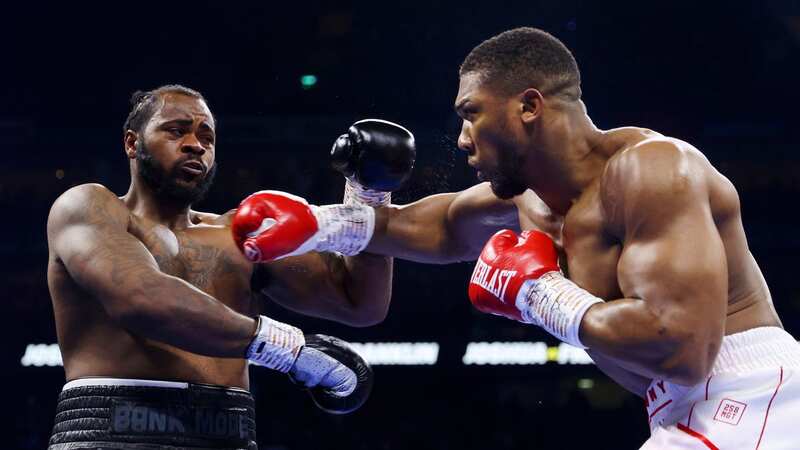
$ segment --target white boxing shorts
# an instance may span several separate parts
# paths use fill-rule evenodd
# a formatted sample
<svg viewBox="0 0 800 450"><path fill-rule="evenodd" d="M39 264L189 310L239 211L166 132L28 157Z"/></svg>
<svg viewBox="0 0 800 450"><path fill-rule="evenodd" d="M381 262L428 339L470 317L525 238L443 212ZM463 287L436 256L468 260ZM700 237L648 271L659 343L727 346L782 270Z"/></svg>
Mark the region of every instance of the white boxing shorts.
<svg viewBox="0 0 800 450"><path fill-rule="evenodd" d="M800 450L800 348L800 344L789 334L779 327L760 327L724 337L718 356L707 380L695 386L683 386L655 379L646 392L645 400L651 434L640 450L718 449L723 450L749 449L754 450Z"/></svg>

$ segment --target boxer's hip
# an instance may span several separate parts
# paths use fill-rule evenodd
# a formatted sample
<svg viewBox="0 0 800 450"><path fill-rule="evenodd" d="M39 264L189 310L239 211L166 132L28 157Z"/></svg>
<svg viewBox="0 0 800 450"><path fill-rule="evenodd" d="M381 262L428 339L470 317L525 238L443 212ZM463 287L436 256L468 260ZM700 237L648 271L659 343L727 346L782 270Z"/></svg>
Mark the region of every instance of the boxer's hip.
<svg viewBox="0 0 800 450"><path fill-rule="evenodd" d="M674 432L678 435L695 436L691 439L718 439L721 431L737 431L736 435L741 439L746 435L757 439L766 422L767 415L777 423L785 408L785 397L800 392L793 376L800 371L800 344L790 335L778 327L761 327L724 337L720 351L709 376L705 381L694 386L682 386L655 379L645 394L645 401L653 439ZM775 401L779 390L782 396Z"/></svg>
<svg viewBox="0 0 800 450"><path fill-rule="evenodd" d="M119 449L123 448L144 449L256 449L254 400L250 393L243 389L190 383L104 378L85 378L67 383L59 396L53 431L50 440L49 450L61 450L87 448Z"/></svg>

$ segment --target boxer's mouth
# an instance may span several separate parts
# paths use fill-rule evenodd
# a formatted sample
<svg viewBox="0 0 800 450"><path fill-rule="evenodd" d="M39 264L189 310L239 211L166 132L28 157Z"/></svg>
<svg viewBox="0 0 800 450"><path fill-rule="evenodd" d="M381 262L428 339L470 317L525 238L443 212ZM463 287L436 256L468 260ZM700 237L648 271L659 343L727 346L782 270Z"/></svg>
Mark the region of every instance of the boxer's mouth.
<svg viewBox="0 0 800 450"><path fill-rule="evenodd" d="M206 171L205 165L201 162L196 160L191 160L182 164L180 167L183 171L193 175L203 175Z"/></svg>

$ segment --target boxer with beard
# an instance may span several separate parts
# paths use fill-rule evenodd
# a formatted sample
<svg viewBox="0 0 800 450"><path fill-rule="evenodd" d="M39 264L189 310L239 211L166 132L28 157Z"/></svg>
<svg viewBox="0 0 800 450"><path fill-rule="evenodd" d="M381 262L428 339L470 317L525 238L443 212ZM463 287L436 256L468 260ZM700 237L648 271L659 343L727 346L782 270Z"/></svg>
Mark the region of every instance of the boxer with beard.
<svg viewBox="0 0 800 450"><path fill-rule="evenodd" d="M177 84L134 94L133 107L124 126L124 151L130 162L131 184L127 193L119 197L100 184L84 184L69 189L54 202L48 220L48 281L67 382L61 394L49 449L56 450L85 448L256 449L255 419L249 387L248 363L287 373L293 381L310 389L314 401L327 412L347 413L362 405L371 387L370 367L343 341L324 335L305 335L299 329L259 314L265 297L297 312L356 326L367 326L380 322L386 314L391 294L392 258L367 254L349 257L367 245L354 245L336 229L328 233L320 225L327 246L317 247L321 251L263 264L253 264L242 255L232 228L237 212L250 208L250 203L221 215L197 211L191 207L210 189L216 170L216 121L201 93ZM337 225L339 209L320 208L320 221ZM362 211L361 221L374 220L372 207L346 207L349 215ZM360 226L348 218L347 231ZM279 415L286 412L275 410L261 413Z"/></svg>

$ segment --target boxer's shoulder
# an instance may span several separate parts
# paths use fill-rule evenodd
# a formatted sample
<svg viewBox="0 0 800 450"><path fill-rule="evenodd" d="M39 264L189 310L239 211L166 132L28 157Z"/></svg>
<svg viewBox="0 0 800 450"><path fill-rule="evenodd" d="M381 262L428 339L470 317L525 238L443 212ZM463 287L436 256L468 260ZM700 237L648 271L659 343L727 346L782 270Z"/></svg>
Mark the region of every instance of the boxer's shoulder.
<svg viewBox="0 0 800 450"><path fill-rule="evenodd" d="M121 199L103 185L95 183L88 183L72 187L59 196L52 205L48 220L48 227L55 226L61 224L86 223L99 225L104 224L126 226L130 220L130 212Z"/></svg>
<svg viewBox="0 0 800 450"><path fill-rule="evenodd" d="M608 161L599 181L599 196L606 218L610 225L627 223L635 216L651 215L657 212L684 206L688 203L699 204L708 198L711 165L702 153L688 143L661 135L656 135L640 140L614 154Z"/></svg>
<svg viewBox="0 0 800 450"><path fill-rule="evenodd" d="M695 148L686 142L676 139L659 135L638 141L629 146L625 147L613 155L607 162L601 178L601 191L605 192L619 190L642 190L631 188L656 187L663 183L669 183L671 188L686 184L685 181L702 181L704 169L709 165L708 160Z"/></svg>

